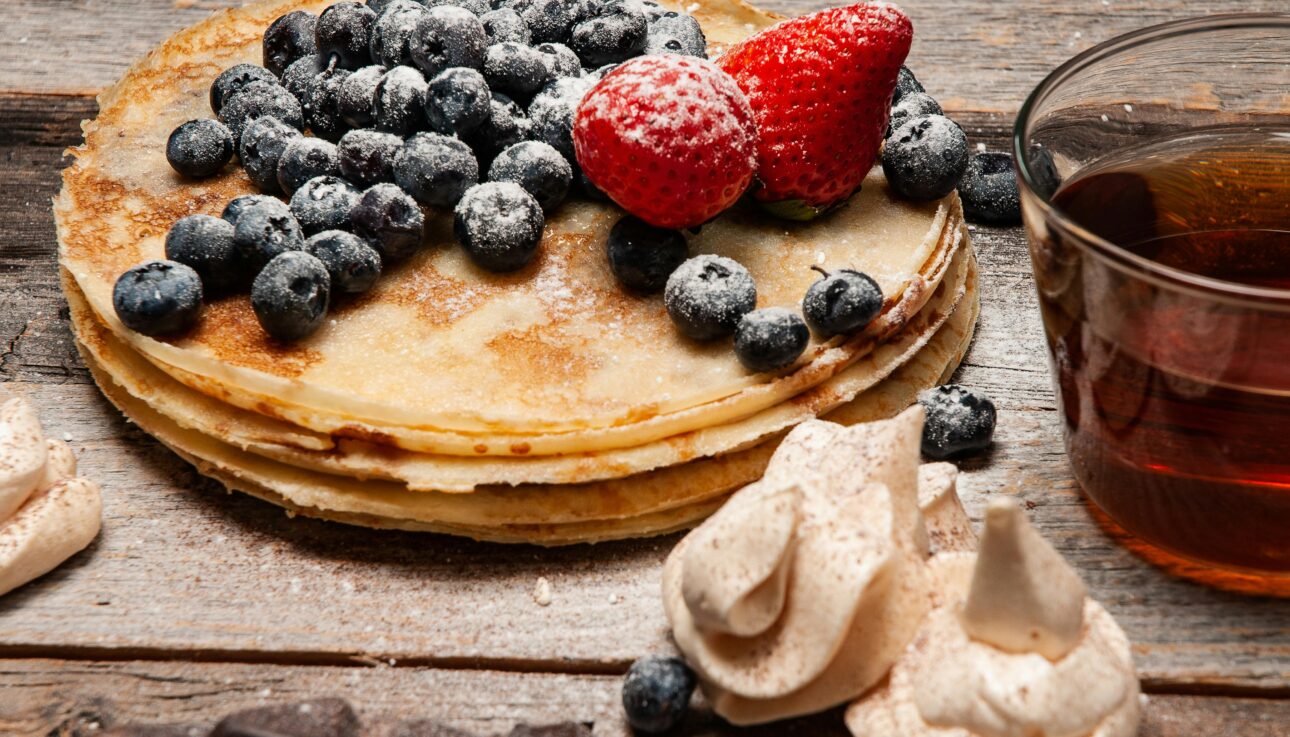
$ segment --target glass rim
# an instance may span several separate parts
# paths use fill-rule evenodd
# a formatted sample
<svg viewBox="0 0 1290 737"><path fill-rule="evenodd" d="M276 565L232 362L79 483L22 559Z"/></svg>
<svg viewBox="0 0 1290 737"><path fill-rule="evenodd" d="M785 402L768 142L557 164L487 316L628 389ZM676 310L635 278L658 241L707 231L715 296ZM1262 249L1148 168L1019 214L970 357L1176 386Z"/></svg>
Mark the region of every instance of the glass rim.
<svg viewBox="0 0 1290 737"><path fill-rule="evenodd" d="M1260 287L1201 275L1167 266L1134 253L1093 233L1074 221L1035 185L1027 135L1032 115L1039 104L1071 77L1092 64L1158 40L1221 30L1290 29L1290 13L1262 12L1209 15L1176 20L1141 28L1112 38L1075 55L1048 74L1027 97L1018 112L1013 131L1013 152L1020 183L1039 205L1044 217L1080 240L1082 246L1140 277L1173 287L1242 302L1256 302L1262 305L1290 306L1290 288Z"/></svg>

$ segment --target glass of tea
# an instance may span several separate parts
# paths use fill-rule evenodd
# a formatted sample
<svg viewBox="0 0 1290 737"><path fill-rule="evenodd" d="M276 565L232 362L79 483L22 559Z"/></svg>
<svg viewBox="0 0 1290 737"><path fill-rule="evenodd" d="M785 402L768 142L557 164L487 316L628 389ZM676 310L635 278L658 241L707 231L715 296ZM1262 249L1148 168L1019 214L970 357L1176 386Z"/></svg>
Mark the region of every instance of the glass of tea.
<svg viewBox="0 0 1290 737"><path fill-rule="evenodd" d="M1150 558L1217 582L1231 576L1278 594L1290 589L1290 14L1203 17L1149 28L1098 45L1057 69L1033 92L1018 116L1014 142L1025 223L1070 463L1088 498Z"/></svg>

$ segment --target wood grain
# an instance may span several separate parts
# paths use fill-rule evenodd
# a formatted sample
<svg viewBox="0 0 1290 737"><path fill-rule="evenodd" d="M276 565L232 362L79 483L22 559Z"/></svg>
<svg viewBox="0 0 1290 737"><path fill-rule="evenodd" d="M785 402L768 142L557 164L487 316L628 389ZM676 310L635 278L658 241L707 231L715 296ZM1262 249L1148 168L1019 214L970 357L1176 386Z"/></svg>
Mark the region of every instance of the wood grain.
<svg viewBox="0 0 1290 737"><path fill-rule="evenodd" d="M901 0L901 5L915 22L916 39L909 63L932 94L951 110L1015 112L1029 91L1060 62L1091 45L1142 26L1190 16L1219 13L1287 10L1283 0L954 0ZM118 78L128 64L167 36L207 16L214 9L241 4L239 0L130 0L114 2L53 2L49 0L9 0L0 39L0 90L88 96ZM835 3L812 0L764 0L755 4L790 16Z"/></svg>
<svg viewBox="0 0 1290 737"><path fill-rule="evenodd" d="M8 172L0 181L0 232L11 233L0 271L0 377L37 401L50 432L69 435L87 474L101 481L106 491L105 531L95 546L52 575L0 601L0 655L27 657L48 654L77 659L186 658L247 662L344 663L373 658L425 665L620 673L634 657L670 648L656 590L660 564L675 538L553 551L481 545L433 536L373 532L306 520L290 520L276 508L226 493L119 418L94 389L73 348L55 278L55 243L47 201L56 189L62 147L76 140L75 118L89 112L81 99L0 96L0 159ZM1093 591L1120 620L1135 643L1141 673L1151 688L1273 693L1290 692L1290 602L1246 598L1170 579L1117 546L1094 525L1071 480L1061 448L1024 243L1018 231L979 228L975 234L983 269L983 306L978 338L960 378L993 394L1002 412L996 445L990 456L965 464L964 500L975 515L991 493L1014 494L1032 504L1034 522L1081 571ZM995 115L959 116L975 139L1001 146L1008 126ZM549 608L536 605L531 592L539 576L551 581L555 599Z"/></svg>
<svg viewBox="0 0 1290 737"><path fill-rule="evenodd" d="M338 695L352 701L371 736L385 735L401 720L430 718L481 735L504 734L520 721L532 724L573 721L591 725L595 737L624 737L630 733L623 721L618 677L430 669L424 668L281 666L271 669L247 665L140 662L73 662L54 660L0 661L0 733L14 737L90 737L126 724L180 723L208 727L224 715L235 710ZM1150 696L1140 737L1283 737L1290 720L1290 701L1184 696ZM675 737L794 737L848 737L838 710L755 729L733 729L716 718L700 702Z"/></svg>

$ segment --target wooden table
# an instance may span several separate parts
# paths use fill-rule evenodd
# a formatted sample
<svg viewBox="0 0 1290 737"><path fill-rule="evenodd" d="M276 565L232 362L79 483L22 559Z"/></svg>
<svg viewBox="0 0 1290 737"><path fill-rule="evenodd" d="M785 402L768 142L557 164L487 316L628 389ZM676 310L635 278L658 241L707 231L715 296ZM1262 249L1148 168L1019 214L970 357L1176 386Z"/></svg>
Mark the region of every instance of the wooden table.
<svg viewBox="0 0 1290 737"><path fill-rule="evenodd" d="M660 564L676 538L557 550L483 545L427 535L380 533L287 517L277 508L226 493L125 421L100 397L74 350L57 281L50 198L57 192L64 148L79 143L79 120L95 115L94 95L157 41L233 0L7 0L0 24L0 378L36 402L49 432L70 440L88 474L105 488L105 521L101 538L62 569L0 600L0 735L71 735L129 722L210 722L229 710L320 695L344 695L372 722L431 716L480 733L504 732L517 722L581 721L603 736L625 733L618 700L619 676L635 657L671 649L658 595ZM995 448L986 458L965 463L964 497L974 517L992 493L1023 498L1036 525L1074 564L1131 637L1144 688L1151 696L1143 735L1290 736L1290 602L1223 593L1169 577L1116 545L1097 525L1079 496L1063 455L1022 232L981 227L974 233L984 272L979 333L959 380L992 393L1001 411ZM1001 149L1023 97L1054 65L1089 45L1139 26L1205 12L1287 9L1286 0L903 0L918 30L910 65L974 140ZM760 733L844 734L837 712ZM775 0L769 7L793 15L824 4L816 0ZM708 735L737 732L700 715L686 731ZM552 602L539 607L532 590L543 576L551 583Z"/></svg>

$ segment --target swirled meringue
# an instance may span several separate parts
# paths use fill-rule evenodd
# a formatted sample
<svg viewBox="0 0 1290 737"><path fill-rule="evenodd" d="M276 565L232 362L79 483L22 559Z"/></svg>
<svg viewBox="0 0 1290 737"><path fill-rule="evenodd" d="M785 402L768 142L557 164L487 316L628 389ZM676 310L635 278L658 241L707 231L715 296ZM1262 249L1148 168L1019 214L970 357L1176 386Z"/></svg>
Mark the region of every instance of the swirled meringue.
<svg viewBox="0 0 1290 737"><path fill-rule="evenodd" d="M85 547L97 536L101 523L101 495L96 483L75 476L76 462L71 449L62 441L45 438L34 408L22 397L5 397L0 389L0 596L48 572Z"/></svg>

